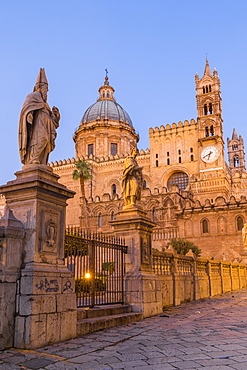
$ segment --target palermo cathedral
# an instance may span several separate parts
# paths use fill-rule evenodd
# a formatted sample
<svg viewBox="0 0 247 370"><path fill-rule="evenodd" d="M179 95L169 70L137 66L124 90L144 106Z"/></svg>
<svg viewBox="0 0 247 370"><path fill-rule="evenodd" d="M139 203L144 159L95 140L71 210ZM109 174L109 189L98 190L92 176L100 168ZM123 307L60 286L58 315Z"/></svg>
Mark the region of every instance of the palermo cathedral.
<svg viewBox="0 0 247 370"><path fill-rule="evenodd" d="M163 251L172 238L184 238L193 242L202 250L202 256L242 261L247 253L243 246L242 229L247 220L247 177L243 138L233 129L232 137L227 139L228 162L226 161L223 134L222 105L219 76L215 69L212 74L207 60L202 78L196 74L195 79L196 88L197 120L174 123L149 129L150 149L145 151L141 149L136 158L139 166L143 168L143 184L141 204L148 217L157 225L153 228L152 247ZM108 77L105 77L104 85L99 88L99 99L85 111L79 126L74 135L75 148L76 152L73 158L50 163L54 173L60 176L60 182L76 192L75 197L68 201L66 222L68 226L83 226L84 219L80 183L72 178L76 160L83 157L90 166L92 178L85 181L85 191L89 226L92 232L113 233L111 222L124 204L122 193L121 182L125 158L130 154L132 148L137 146L139 138L129 115L114 99L114 88L110 86Z"/></svg>

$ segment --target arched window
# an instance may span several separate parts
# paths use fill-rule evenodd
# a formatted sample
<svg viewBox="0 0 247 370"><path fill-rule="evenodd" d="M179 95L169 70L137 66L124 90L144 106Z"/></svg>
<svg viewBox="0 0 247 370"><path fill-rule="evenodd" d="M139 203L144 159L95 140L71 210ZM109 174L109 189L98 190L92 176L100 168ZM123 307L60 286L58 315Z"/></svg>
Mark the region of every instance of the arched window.
<svg viewBox="0 0 247 370"><path fill-rule="evenodd" d="M178 150L178 154L181 155L181 150Z"/></svg>
<svg viewBox="0 0 247 370"><path fill-rule="evenodd" d="M115 214L113 210L111 213L111 220L114 220L115 218Z"/></svg>
<svg viewBox="0 0 247 370"><path fill-rule="evenodd" d="M233 144L232 146L232 150L236 151L237 149L238 151L238 144Z"/></svg>
<svg viewBox="0 0 247 370"><path fill-rule="evenodd" d="M239 157L237 156L236 155L233 159L234 165L234 167L239 167L240 165L239 161Z"/></svg>
<svg viewBox="0 0 247 370"><path fill-rule="evenodd" d="M191 161L194 161L194 156L192 154L190 157Z"/></svg>
<svg viewBox="0 0 247 370"><path fill-rule="evenodd" d="M190 148L190 152L193 153L193 148Z"/></svg>
<svg viewBox="0 0 247 370"><path fill-rule="evenodd" d="M102 227L102 215L100 212L98 215L98 227Z"/></svg>
<svg viewBox="0 0 247 370"><path fill-rule="evenodd" d="M202 232L203 234L208 233L209 233L209 225L208 220L204 219L202 222Z"/></svg>
<svg viewBox="0 0 247 370"><path fill-rule="evenodd" d="M207 104L204 104L204 115L207 115L208 109L207 108Z"/></svg>
<svg viewBox="0 0 247 370"><path fill-rule="evenodd" d="M107 98L111 97L110 96L109 92L107 92Z"/></svg>
<svg viewBox="0 0 247 370"><path fill-rule="evenodd" d="M208 86L206 86L206 93L208 93Z"/></svg>
<svg viewBox="0 0 247 370"><path fill-rule="evenodd" d="M170 160L171 159L167 158L167 165L170 165Z"/></svg>
<svg viewBox="0 0 247 370"><path fill-rule="evenodd" d="M238 216L236 220L237 231L241 231L243 229L244 225L243 217L239 216Z"/></svg>
<svg viewBox="0 0 247 370"><path fill-rule="evenodd" d="M214 127L212 124L210 127L210 136L214 136Z"/></svg>
<svg viewBox="0 0 247 370"><path fill-rule="evenodd" d="M179 163L183 162L181 161L181 157L177 158L179 159Z"/></svg>
<svg viewBox="0 0 247 370"><path fill-rule="evenodd" d="M205 94L205 87L203 85L203 94Z"/></svg>
<svg viewBox="0 0 247 370"><path fill-rule="evenodd" d="M103 91L102 97L105 98L105 93Z"/></svg>
<svg viewBox="0 0 247 370"><path fill-rule="evenodd" d="M158 167L158 160L156 160L156 167Z"/></svg>
<svg viewBox="0 0 247 370"><path fill-rule="evenodd" d="M116 194L116 185L114 184L112 184L111 188L112 192L111 190L112 196L115 194Z"/></svg>
<svg viewBox="0 0 247 370"><path fill-rule="evenodd" d="M208 137L209 135L209 130L207 125L205 128L205 137Z"/></svg>
<svg viewBox="0 0 247 370"><path fill-rule="evenodd" d="M212 103L209 103L209 113L212 114L213 112Z"/></svg>
<svg viewBox="0 0 247 370"><path fill-rule="evenodd" d="M167 152L167 156L169 157L169 152Z"/></svg>
<svg viewBox="0 0 247 370"><path fill-rule="evenodd" d="M152 209L152 221L155 222L156 222L157 218L156 214L156 210L154 206Z"/></svg>
<svg viewBox="0 0 247 370"><path fill-rule="evenodd" d="M147 188L147 184L145 179L143 182L142 188L145 189Z"/></svg>
<svg viewBox="0 0 247 370"><path fill-rule="evenodd" d="M172 185L176 185L178 186L180 190L186 190L184 189L188 186L189 180L188 175L185 173L181 171L182 172L176 172L172 174L168 180L167 185L169 191Z"/></svg>
<svg viewBox="0 0 247 370"><path fill-rule="evenodd" d="M211 85L209 85L209 92L211 92Z"/></svg>

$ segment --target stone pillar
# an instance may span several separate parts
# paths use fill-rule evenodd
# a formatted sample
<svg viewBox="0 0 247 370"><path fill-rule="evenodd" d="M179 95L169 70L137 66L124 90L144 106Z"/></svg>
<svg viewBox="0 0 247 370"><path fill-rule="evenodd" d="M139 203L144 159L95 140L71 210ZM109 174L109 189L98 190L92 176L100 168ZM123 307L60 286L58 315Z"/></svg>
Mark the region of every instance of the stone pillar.
<svg viewBox="0 0 247 370"><path fill-rule="evenodd" d="M15 320L16 298L17 281L20 276L20 270L23 258L23 245L24 231L22 223L15 218L10 210L6 207L4 216L0 220L0 318L1 316L0 325L0 349L5 349L14 345L14 326Z"/></svg>
<svg viewBox="0 0 247 370"><path fill-rule="evenodd" d="M126 257L125 272L125 303L130 304L133 308L134 312L143 312L144 317L148 317L162 312L162 304L161 289L159 280L152 270L152 252L151 237L152 229L155 225L146 215L146 213L136 206L129 206L118 213L115 220L110 222L113 225L116 237L121 237L125 239L126 244L128 247L128 253Z"/></svg>
<svg viewBox="0 0 247 370"><path fill-rule="evenodd" d="M76 299L74 287L75 283L72 274L68 270L63 261L64 253L65 213L67 199L73 197L75 193L58 183L58 178L47 165L28 165L14 175L18 178L0 187L0 193L5 194L7 206L12 210L15 217L22 222L25 233L21 271L17 291L14 347L31 349L58 342L72 338L76 336Z"/></svg>

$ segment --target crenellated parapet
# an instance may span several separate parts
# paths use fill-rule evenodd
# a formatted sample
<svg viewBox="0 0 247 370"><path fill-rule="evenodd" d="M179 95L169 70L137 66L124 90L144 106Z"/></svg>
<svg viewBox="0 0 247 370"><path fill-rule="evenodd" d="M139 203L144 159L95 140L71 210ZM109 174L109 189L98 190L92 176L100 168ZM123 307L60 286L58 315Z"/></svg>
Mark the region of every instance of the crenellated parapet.
<svg viewBox="0 0 247 370"><path fill-rule="evenodd" d="M166 124L166 126L162 125L160 127L150 128L149 129L149 133L150 139L155 137L158 136L164 136L174 134L178 134L179 132L188 131L188 130L193 128L194 130L197 123L194 119L189 120L191 121L185 120L184 122L180 121L178 123Z"/></svg>

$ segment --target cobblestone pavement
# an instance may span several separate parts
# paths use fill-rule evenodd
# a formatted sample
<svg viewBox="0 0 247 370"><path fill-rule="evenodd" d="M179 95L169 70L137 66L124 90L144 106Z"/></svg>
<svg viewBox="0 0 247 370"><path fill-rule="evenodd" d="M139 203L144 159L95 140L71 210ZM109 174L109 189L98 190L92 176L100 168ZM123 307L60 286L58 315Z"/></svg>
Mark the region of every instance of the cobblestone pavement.
<svg viewBox="0 0 247 370"><path fill-rule="evenodd" d="M0 370L27 369L72 370L94 370L127 369L143 370L202 369L219 370L230 369L247 370L247 289L239 291L225 294L208 299L187 303L180 306L167 309L163 314L135 323L108 329L51 346L44 347L37 350L22 350L12 349L0 352Z"/></svg>

